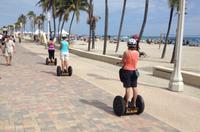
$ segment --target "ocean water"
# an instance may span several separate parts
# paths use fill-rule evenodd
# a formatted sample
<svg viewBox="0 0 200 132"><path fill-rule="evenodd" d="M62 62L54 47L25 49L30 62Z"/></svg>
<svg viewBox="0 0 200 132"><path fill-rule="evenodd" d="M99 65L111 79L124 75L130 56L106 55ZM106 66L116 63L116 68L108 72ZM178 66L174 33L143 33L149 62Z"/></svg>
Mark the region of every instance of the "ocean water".
<svg viewBox="0 0 200 132"><path fill-rule="evenodd" d="M183 45L195 46L200 47L200 37L184 37L183 40ZM145 36L147 37L143 37L143 41L144 40L150 39L154 41L161 40L164 42L165 40L164 36L163 38L152 36ZM177 38L173 37L169 37L170 44L175 44L175 39Z"/></svg>
<svg viewBox="0 0 200 132"><path fill-rule="evenodd" d="M184 41L186 42L186 41L190 42L188 43L192 45L193 44L199 45L200 47L200 36L194 37L190 36L192 37L184 37ZM154 41L159 41L160 40L165 41L165 38L164 37L160 38L160 36L145 36L141 38L143 39L141 40L145 40L150 39ZM127 41L131 36L121 36L121 40L123 40ZM169 37L169 39L172 43L173 45L175 42L175 37ZM115 39L118 37L114 35L109 38L111 39Z"/></svg>

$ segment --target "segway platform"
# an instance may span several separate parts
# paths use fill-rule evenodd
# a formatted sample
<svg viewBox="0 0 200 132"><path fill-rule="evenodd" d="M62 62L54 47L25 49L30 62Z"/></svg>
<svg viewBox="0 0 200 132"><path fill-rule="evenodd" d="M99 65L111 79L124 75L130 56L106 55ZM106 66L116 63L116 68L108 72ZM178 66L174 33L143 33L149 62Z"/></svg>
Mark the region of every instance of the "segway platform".
<svg viewBox="0 0 200 132"><path fill-rule="evenodd" d="M49 61L49 58L46 58L46 65L53 64L53 65L57 65L57 58L54 58L54 61Z"/></svg>
<svg viewBox="0 0 200 132"><path fill-rule="evenodd" d="M70 65L66 71L62 71L60 66L57 66L57 76L71 76L72 75L72 71L73 71L71 66Z"/></svg>
<svg viewBox="0 0 200 132"><path fill-rule="evenodd" d="M124 98L120 96L116 96L113 102L113 105L114 113L118 116L126 115L131 114L138 114L138 115L142 113L143 113L145 106L144 101L142 97L143 96L138 95L136 101L136 108L126 108L126 102Z"/></svg>

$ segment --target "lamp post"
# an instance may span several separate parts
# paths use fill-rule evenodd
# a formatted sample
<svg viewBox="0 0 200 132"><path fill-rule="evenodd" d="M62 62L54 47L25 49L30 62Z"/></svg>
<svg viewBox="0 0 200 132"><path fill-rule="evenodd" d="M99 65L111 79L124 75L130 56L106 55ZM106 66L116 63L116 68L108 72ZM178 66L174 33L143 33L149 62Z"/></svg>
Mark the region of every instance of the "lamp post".
<svg viewBox="0 0 200 132"><path fill-rule="evenodd" d="M184 27L185 13L185 0L180 0L179 3L179 8L178 15L179 13L178 20L177 26L178 24L177 31L176 44L177 46L175 52L175 58L174 69L171 76L169 84L169 89L176 92L183 91L184 89L184 85L182 76L181 71L182 52L183 35L184 31Z"/></svg>

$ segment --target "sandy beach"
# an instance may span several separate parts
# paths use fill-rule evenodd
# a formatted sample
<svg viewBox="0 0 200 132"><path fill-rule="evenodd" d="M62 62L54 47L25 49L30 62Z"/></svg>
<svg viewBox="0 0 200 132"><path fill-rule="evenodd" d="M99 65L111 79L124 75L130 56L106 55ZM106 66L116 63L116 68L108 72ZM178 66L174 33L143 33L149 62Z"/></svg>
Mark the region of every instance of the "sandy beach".
<svg viewBox="0 0 200 132"><path fill-rule="evenodd" d="M142 57L140 58L139 67L141 69L150 72L152 71L152 67L157 65L169 67L173 67L173 64L170 63L172 53L173 49L173 45L169 45L168 44L165 58L163 59L160 58L162 53L163 47L165 45L161 45L160 49L158 44L151 44L141 43L140 45L141 51L144 51L147 55L147 57ZM182 57L182 70L191 72L200 73L200 61L198 61L198 57L200 57L200 47L197 47L183 46ZM107 46L107 50L106 54L108 55L115 56L119 56L123 54L123 53L127 48L126 44L125 42L121 42L119 47L119 51L117 53L115 52L116 44L117 43L110 43L108 42ZM95 49L91 49L91 52L93 52L101 54L103 53L103 41L101 40L99 40L95 42ZM88 46L87 42L83 41L75 41L77 42L73 43L73 48L81 49L82 50L87 51L88 47ZM148 61L150 63L142 63Z"/></svg>

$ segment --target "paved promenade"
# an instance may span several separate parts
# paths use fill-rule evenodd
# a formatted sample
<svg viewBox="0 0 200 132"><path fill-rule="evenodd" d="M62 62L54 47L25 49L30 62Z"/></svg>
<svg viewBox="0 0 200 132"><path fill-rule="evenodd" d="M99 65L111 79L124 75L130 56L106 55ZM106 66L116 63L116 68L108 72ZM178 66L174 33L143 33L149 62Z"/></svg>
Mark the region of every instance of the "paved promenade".
<svg viewBox="0 0 200 132"><path fill-rule="evenodd" d="M178 94L165 90L166 81L157 79L160 84L156 87L157 83L150 85L145 79L149 80L149 82L156 79L154 78L146 76L139 81L141 92L145 99L146 106L145 113L139 116L135 115L129 116L117 117L113 114L112 103L114 96L118 94L123 94L123 90L119 81L117 73L119 68L112 65L71 55L70 58L75 73L70 77L56 77L56 67L44 65L47 53L44 47L29 43L23 43L19 46L17 46L17 52L14 59L13 66L9 67L4 65L4 61L1 55L0 58L0 75L2 78L0 81L0 88L1 92L0 97L0 132L8 131L13 132L47 132L88 131L135 131L144 132L171 131L195 131L199 130L198 122L199 118L199 112L195 111L200 108L199 96L199 91L191 87L186 87L190 89L183 93ZM180 117L176 110L180 110L184 106L178 104L181 100L187 103L193 103L183 110L182 111L182 117ZM188 124L184 125L186 121L181 118L188 118ZM178 105L173 108L171 102L174 102ZM194 114L187 110L195 110ZM169 111L168 115L163 111ZM166 97L172 97L167 100L166 102ZM144 76L142 71L140 77ZM167 105L169 108L165 109ZM162 118L166 116L166 119ZM196 117L196 119L190 120ZM182 120L182 123L178 122Z"/></svg>
<svg viewBox="0 0 200 132"><path fill-rule="evenodd" d="M48 66L44 65L44 59L20 46L17 46L17 52L14 59L13 65L9 67L3 64L3 59L1 56L1 64L0 66L2 79L0 81L0 89L1 93L0 98L0 132L33 132L37 131L48 132L62 131L60 132L75 131L146 131L177 131L177 130L145 113L140 116L135 115L131 116L117 117L113 114L112 105L113 96L105 91L100 89L86 81L75 75L71 77L57 77L55 73L56 66Z"/></svg>

